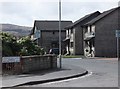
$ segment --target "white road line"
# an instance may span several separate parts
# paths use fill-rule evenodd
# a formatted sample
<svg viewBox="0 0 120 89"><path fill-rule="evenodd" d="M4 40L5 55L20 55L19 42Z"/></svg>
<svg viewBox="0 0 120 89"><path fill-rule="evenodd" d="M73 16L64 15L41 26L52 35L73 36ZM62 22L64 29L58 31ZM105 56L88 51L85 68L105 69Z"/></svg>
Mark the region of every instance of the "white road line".
<svg viewBox="0 0 120 89"><path fill-rule="evenodd" d="M59 81L52 82L41 84L42 85L47 85L57 83L65 82L78 79L84 78L89 76L92 75L92 72L89 72L87 75L75 78L68 79Z"/></svg>

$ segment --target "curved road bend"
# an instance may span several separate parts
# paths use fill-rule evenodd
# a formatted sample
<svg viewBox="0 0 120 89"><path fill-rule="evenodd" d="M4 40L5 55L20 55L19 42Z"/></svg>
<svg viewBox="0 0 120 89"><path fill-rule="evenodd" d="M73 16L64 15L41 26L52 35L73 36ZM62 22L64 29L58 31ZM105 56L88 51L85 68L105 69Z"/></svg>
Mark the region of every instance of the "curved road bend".
<svg viewBox="0 0 120 89"><path fill-rule="evenodd" d="M25 86L28 87L62 87L60 86L65 87L118 87L118 60L116 58L108 59L110 58L103 59L105 58L90 59L86 59L74 58L68 59L70 58L64 58L63 60L62 58L62 63L65 68L65 66L70 67L74 67L75 65L75 69L77 66L77 68L81 67L87 70L91 73L93 74L88 74L88 76L75 78L63 81L59 81L50 83L41 84L29 86Z"/></svg>

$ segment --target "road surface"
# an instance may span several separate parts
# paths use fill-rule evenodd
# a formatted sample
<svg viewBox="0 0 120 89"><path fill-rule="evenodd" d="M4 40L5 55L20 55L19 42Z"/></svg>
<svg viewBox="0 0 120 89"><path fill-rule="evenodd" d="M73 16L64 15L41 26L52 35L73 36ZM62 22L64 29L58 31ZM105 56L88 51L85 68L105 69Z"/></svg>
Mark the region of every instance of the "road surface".
<svg viewBox="0 0 120 89"><path fill-rule="evenodd" d="M26 87L118 87L118 60L114 58L112 59L107 58L107 59L102 58L100 59L101 58L93 59L86 59L74 58L68 59L70 58L66 58L62 59L62 64L63 68L66 66L78 68L81 67L87 69L89 72L89 74L84 77L80 77L67 80L54 82L41 84L29 86Z"/></svg>

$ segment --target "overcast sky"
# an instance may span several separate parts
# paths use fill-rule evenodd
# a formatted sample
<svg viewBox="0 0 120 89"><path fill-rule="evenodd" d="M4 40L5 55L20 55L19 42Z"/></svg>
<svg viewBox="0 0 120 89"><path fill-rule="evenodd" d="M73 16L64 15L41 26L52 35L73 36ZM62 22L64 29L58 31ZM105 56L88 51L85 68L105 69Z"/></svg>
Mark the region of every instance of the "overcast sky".
<svg viewBox="0 0 120 89"><path fill-rule="evenodd" d="M58 10L58 2L59 0L26 0L17 1L15 0L1 0L0 3L0 23L7 23L20 25L29 26L33 27L34 20L57 20L59 19ZM75 21L79 19L85 15L92 13L96 11L98 11L102 12L118 6L118 1L120 0L103 0L97 1L93 0L89 1L91 0L61 0L62 2L62 20L70 20L74 22Z"/></svg>

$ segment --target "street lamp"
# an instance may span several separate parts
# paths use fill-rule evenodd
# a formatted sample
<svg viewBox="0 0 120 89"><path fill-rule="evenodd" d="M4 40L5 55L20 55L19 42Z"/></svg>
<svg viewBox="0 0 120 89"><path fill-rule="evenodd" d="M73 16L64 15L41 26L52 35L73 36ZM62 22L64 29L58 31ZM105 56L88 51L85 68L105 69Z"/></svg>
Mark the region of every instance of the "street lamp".
<svg viewBox="0 0 120 89"><path fill-rule="evenodd" d="M120 30L116 30L117 43L117 54L118 60L120 55L119 54L119 49L120 51L119 46L119 42L120 34Z"/></svg>
<svg viewBox="0 0 120 89"><path fill-rule="evenodd" d="M61 58L62 60L61 55L61 0L59 0L59 64L61 69L62 67L62 61Z"/></svg>

